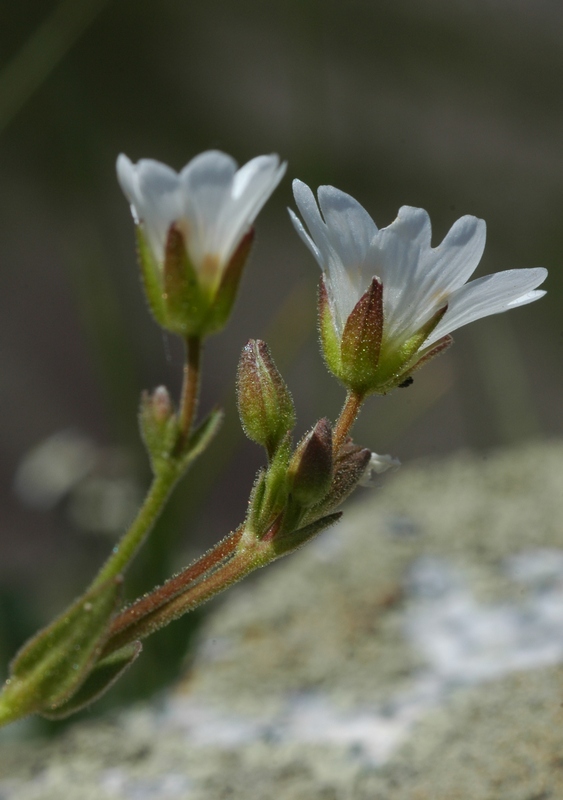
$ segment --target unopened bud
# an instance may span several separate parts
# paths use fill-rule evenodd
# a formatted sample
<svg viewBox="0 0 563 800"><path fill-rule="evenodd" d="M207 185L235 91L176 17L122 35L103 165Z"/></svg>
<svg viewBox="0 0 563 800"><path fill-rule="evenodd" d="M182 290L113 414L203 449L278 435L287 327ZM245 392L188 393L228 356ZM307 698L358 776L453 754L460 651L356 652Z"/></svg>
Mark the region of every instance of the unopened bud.
<svg viewBox="0 0 563 800"><path fill-rule="evenodd" d="M355 445L351 442L347 442L340 449L334 465L333 476L329 491L319 510L324 514L335 509L354 491L363 475L369 462L371 453L368 449Z"/></svg>
<svg viewBox="0 0 563 800"><path fill-rule="evenodd" d="M247 436L265 448L271 459L280 443L287 433L295 425L295 415L293 403L290 393L272 358L267 346L262 340L250 340L243 350L239 362L237 382L237 403L242 426Z"/></svg>
<svg viewBox="0 0 563 800"><path fill-rule="evenodd" d="M139 417L142 436L152 462L155 472L161 460L166 458L177 436L177 420L172 401L165 386L160 386L151 393L143 391Z"/></svg>
<svg viewBox="0 0 563 800"><path fill-rule="evenodd" d="M173 404L166 386L159 386L154 391L150 399L152 410L153 419L158 424L166 422L173 413Z"/></svg>
<svg viewBox="0 0 563 800"><path fill-rule="evenodd" d="M329 421L324 417L315 426L302 440L296 449L291 461L288 472L292 495L297 502L305 506L309 506L321 500L326 494L330 487L333 469L332 442L332 433Z"/></svg>

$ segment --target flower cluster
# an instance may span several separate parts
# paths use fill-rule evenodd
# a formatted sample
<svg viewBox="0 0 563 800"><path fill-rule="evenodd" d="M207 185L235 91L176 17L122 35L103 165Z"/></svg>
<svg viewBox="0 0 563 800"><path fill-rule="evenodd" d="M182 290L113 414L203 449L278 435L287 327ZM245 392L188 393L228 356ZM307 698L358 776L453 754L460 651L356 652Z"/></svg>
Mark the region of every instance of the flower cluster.
<svg viewBox="0 0 563 800"><path fill-rule="evenodd" d="M375 476L400 466L398 459L374 453L352 441L351 430L363 401L371 393L383 394L412 381L412 372L451 344L451 332L477 319L531 302L545 294L537 288L547 276L544 268L509 270L468 282L478 265L485 245L485 222L470 215L457 220L439 247L432 248L430 220L425 210L404 206L393 223L380 231L363 207L350 196L330 186L320 186L317 200L305 183L294 181L294 195L305 224L290 210L293 224L322 269L319 303L321 341L327 366L349 391L336 423L322 416L294 445L295 410L291 395L264 341L249 340L239 362L237 389L238 410L245 434L266 450L267 465L258 472L241 525L194 562L126 607L122 604L123 575L150 532L173 488L211 441L221 425L222 413L217 407L196 425L203 339L222 328L229 317L252 240L254 220L282 178L286 168L276 155L255 157L239 170L230 155L210 150L194 158L179 173L152 159L133 164L124 154L117 159L118 177L136 222L141 271L149 304L157 323L185 339L186 353L181 399L177 408L164 386L142 395L139 418L141 432L154 478L140 511L85 592L18 652L0 697L0 726L34 712L58 720L90 704L113 685L140 655L142 640L259 568L297 549L340 518L339 506L360 485L371 485Z"/></svg>

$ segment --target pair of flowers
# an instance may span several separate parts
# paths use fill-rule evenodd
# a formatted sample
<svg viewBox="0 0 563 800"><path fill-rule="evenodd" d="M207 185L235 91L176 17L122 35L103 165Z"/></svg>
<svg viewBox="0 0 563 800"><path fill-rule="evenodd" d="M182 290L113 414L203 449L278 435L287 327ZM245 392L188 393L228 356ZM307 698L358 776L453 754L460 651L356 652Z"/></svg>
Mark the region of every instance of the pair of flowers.
<svg viewBox="0 0 563 800"><path fill-rule="evenodd" d="M508 270L467 282L477 267L483 252L486 234L484 221L468 215L458 219L439 246L432 248L430 220L425 210L403 206L394 222L380 230L364 208L349 195L331 186L320 186L317 201L308 186L296 179L293 184L295 200L308 230L291 209L293 225L321 267L320 324L324 356L330 370L355 394L385 393L410 381L411 372L451 344L451 332L480 318L532 302L546 293L537 289L548 273L544 268ZM203 336L222 328L230 312L251 241L253 221L282 178L286 167L276 155L255 157L240 169L229 155L210 150L194 158L179 174L155 160L141 160L135 165L123 154L117 160L118 179L131 205L137 227L144 280L153 313L160 324L184 336Z"/></svg>

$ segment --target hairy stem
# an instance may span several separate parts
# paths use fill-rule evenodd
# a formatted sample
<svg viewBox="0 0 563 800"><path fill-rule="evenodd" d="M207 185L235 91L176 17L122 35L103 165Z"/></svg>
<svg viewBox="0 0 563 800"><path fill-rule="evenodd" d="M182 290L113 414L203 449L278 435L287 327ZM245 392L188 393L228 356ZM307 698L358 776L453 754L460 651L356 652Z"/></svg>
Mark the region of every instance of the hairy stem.
<svg viewBox="0 0 563 800"><path fill-rule="evenodd" d="M158 518L179 476L178 472L171 464L171 468L158 474L153 480L146 497L133 523L117 545L113 549L112 553L94 580L91 589L122 573L138 550Z"/></svg>
<svg viewBox="0 0 563 800"><path fill-rule="evenodd" d="M142 618L160 608L186 590L189 585L221 565L234 553L242 535L242 526L222 540L218 544L189 566L147 595L134 602L115 617L110 628L110 637L104 649L104 656L123 646L120 637L124 631L137 623Z"/></svg>
<svg viewBox="0 0 563 800"><path fill-rule="evenodd" d="M242 527L218 545L218 548L232 540L233 547L230 555L216 563L215 567L202 572L202 578L189 581L182 587L176 586L176 591L171 593L169 600L165 597L167 584L155 591L155 608L150 609L151 595L134 604L114 620L115 633L106 644L104 654L112 652L131 642L146 637L225 590L254 570L275 559L276 555L271 547L258 542L253 547L243 548L238 547L243 534ZM195 568L200 562L196 562L189 570Z"/></svg>
<svg viewBox="0 0 563 800"><path fill-rule="evenodd" d="M350 391L347 396L345 403L333 431L333 442L334 452L336 455L348 436L357 417L364 400L364 396L360 394Z"/></svg>
<svg viewBox="0 0 563 800"><path fill-rule="evenodd" d="M192 429L197 407L200 385L201 359L202 344L200 337L191 336L186 339L186 360L185 360L179 417L180 429L180 435L176 447L176 452L180 452L188 438Z"/></svg>

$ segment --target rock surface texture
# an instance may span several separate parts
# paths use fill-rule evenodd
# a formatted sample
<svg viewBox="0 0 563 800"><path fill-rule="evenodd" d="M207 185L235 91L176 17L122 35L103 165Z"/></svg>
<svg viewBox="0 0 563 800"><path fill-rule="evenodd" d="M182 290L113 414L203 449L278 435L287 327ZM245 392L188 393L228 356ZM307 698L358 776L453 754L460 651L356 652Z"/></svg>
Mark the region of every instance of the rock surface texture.
<svg viewBox="0 0 563 800"><path fill-rule="evenodd" d="M346 511L342 523L308 547L227 594L207 619L195 659L183 683L156 706L138 708L104 720L77 723L54 741L0 741L0 800L360 800L557 800L563 793L563 444L530 444L488 455L465 455L409 466Z"/></svg>

